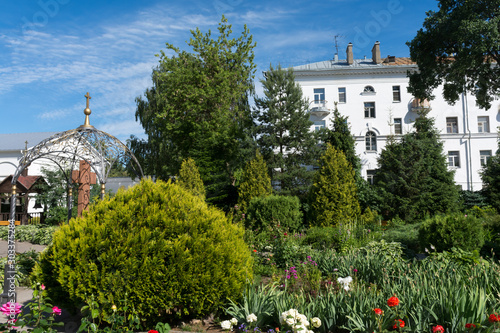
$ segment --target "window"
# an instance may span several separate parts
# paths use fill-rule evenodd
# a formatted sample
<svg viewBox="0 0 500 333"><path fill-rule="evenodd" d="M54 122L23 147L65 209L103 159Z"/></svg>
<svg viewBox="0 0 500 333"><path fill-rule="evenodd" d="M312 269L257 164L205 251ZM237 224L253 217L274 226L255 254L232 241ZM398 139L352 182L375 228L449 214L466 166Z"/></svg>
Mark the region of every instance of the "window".
<svg viewBox="0 0 500 333"><path fill-rule="evenodd" d="M395 134L402 134L402 119L400 118L394 118L394 128Z"/></svg>
<svg viewBox="0 0 500 333"><path fill-rule="evenodd" d="M364 105L364 110L365 118L375 118L375 102L365 102Z"/></svg>
<svg viewBox="0 0 500 333"><path fill-rule="evenodd" d="M488 161L491 157L492 155L492 151L490 150L481 150L480 153L480 162L481 166L482 166L486 165Z"/></svg>
<svg viewBox="0 0 500 333"><path fill-rule="evenodd" d="M375 170L367 170L367 180L372 186L374 183Z"/></svg>
<svg viewBox="0 0 500 333"><path fill-rule="evenodd" d="M339 87L338 90L338 95L339 93L338 100L339 98L339 103L346 103L346 88L344 87Z"/></svg>
<svg viewBox="0 0 500 333"><path fill-rule="evenodd" d="M488 133L490 132L489 127L489 117L487 116L478 116L478 132L481 133Z"/></svg>
<svg viewBox="0 0 500 333"><path fill-rule="evenodd" d="M394 86L392 87L393 93L393 102L401 102L401 95L400 86Z"/></svg>
<svg viewBox="0 0 500 333"><path fill-rule="evenodd" d="M377 151L377 148L376 135L374 132L370 131L366 133L365 138L366 147L366 151Z"/></svg>
<svg viewBox="0 0 500 333"><path fill-rule="evenodd" d="M315 131L319 131L321 128L325 128L325 120L320 120L322 121L314 121L314 129Z"/></svg>
<svg viewBox="0 0 500 333"><path fill-rule="evenodd" d="M314 100L315 104L319 104L324 102L325 100L325 89L323 88L315 88L314 91Z"/></svg>
<svg viewBox="0 0 500 333"><path fill-rule="evenodd" d="M371 86L365 86L363 92L363 93L374 94L375 92L374 88Z"/></svg>
<svg viewBox="0 0 500 333"><path fill-rule="evenodd" d="M459 151L449 151L448 154L448 163L450 167L460 167L460 158Z"/></svg>
<svg viewBox="0 0 500 333"><path fill-rule="evenodd" d="M447 133L458 133L458 118L456 117L449 117L447 118L446 119L447 129Z"/></svg>

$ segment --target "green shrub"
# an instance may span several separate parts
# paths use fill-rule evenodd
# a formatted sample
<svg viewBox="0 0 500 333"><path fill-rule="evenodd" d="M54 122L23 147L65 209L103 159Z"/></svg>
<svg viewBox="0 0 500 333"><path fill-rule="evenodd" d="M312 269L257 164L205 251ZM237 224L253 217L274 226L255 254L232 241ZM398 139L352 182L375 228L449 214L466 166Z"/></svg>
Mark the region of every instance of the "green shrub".
<svg viewBox="0 0 500 333"><path fill-rule="evenodd" d="M44 225L38 224L40 225L24 225L16 226L15 235L15 239L20 242L29 242L33 244L46 245L51 244L54 232L60 227L54 226L50 226ZM8 240L8 226L0 226L0 239L4 240Z"/></svg>
<svg viewBox="0 0 500 333"><path fill-rule="evenodd" d="M245 213L249 202L252 198L271 195L272 191L271 180L268 174L268 170L267 165L263 159L262 155L257 150L255 158L248 162L247 163L242 173L241 180L238 191L238 203L241 211Z"/></svg>
<svg viewBox="0 0 500 333"><path fill-rule="evenodd" d="M421 223L416 223L414 224L399 225L394 227L390 227L386 230L382 234L381 238L387 242L397 242L403 244L408 249L415 253L419 253L423 250L420 246L419 231Z"/></svg>
<svg viewBox="0 0 500 333"><path fill-rule="evenodd" d="M454 247L467 251L480 250L484 242L484 237L483 228L480 220L472 215L464 215L460 214L441 215L437 215L432 218L426 219L422 224L419 232L419 236L422 246L427 248L433 245L438 252L447 251Z"/></svg>
<svg viewBox="0 0 500 333"><path fill-rule="evenodd" d="M283 228L288 229L293 232L299 230L302 226L302 213L300 210L300 203L298 197L270 195L271 196L253 198L250 202L247 212L247 217L245 220L245 227L255 230L258 229L260 230L265 229L276 223Z"/></svg>
<svg viewBox="0 0 500 333"><path fill-rule="evenodd" d="M179 171L179 175L177 179L177 184L191 192L193 194L200 197L201 199L205 200L206 193L205 188L198 169L193 158L189 158L182 161L181 167Z"/></svg>
<svg viewBox="0 0 500 333"><path fill-rule="evenodd" d="M144 325L172 319L205 316L219 309L229 299L239 297L247 280L252 278L252 263L250 251L243 240L243 228L230 222L223 212L206 204L203 200L175 184L142 180L141 183L126 191L119 191L115 197L96 203L81 219L73 219L55 233L52 245L42 255L38 271L39 279L46 285L51 297L57 301L64 296L74 304L81 304L89 295L93 295L103 311L103 320L109 320L112 305L117 301L126 299L133 307Z"/></svg>
<svg viewBox="0 0 500 333"><path fill-rule="evenodd" d="M339 229L335 227L311 227L307 232L303 240L303 243L309 245L314 249L322 250L327 249L334 249L338 251L340 248L340 236Z"/></svg>

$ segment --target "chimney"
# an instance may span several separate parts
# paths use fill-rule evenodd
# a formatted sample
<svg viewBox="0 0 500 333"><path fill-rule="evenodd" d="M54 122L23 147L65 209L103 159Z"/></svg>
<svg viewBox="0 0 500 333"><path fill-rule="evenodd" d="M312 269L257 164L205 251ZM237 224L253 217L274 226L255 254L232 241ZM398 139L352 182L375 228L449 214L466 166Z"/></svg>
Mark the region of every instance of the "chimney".
<svg viewBox="0 0 500 333"><path fill-rule="evenodd" d="M334 62L337 63L338 61L338 53L335 53L334 58Z"/></svg>
<svg viewBox="0 0 500 333"><path fill-rule="evenodd" d="M380 45L379 41L376 41L372 49L372 59L375 64L379 64L382 63L380 51Z"/></svg>
<svg viewBox="0 0 500 333"><path fill-rule="evenodd" d="M346 54L347 52L347 61L348 65L352 65L353 63L353 49L352 51L353 44L350 42L347 47Z"/></svg>

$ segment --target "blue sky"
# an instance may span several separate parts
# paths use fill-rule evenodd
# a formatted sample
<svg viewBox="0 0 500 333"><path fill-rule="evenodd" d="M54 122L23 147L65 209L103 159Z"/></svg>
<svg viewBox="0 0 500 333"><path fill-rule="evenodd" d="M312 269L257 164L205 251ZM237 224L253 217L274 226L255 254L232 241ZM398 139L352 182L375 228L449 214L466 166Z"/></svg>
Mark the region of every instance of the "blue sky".
<svg viewBox="0 0 500 333"><path fill-rule="evenodd" d="M86 91L92 96L90 121L92 125L125 141L131 134L144 137L142 127L135 120L135 98L151 85L151 72L159 60L154 56L169 43L189 51L186 41L191 37L190 30L199 27L204 33L210 29L215 32L223 13L233 27L234 36L238 37L246 23L256 43L255 60L257 65L256 80L260 79L270 63L285 67L332 59L335 53L335 35L337 39L340 59L345 59L345 50L349 42L354 43L354 58L371 57L371 49L375 41L381 41L381 55L410 56L405 42L411 40L422 25L427 10L437 10L437 0L340 0L312 1L292 0L284 1L214 0L203 1L113 0L100 1L54 0L7 1L2 0L0 14L0 107L2 118L0 133L14 133L70 130L83 124Z"/></svg>

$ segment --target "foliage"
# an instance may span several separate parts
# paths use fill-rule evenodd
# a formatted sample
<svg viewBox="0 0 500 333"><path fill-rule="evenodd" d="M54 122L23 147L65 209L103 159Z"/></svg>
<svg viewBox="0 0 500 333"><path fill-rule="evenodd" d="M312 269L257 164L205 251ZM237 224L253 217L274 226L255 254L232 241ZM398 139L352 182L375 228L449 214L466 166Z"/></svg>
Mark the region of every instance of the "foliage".
<svg viewBox="0 0 500 333"><path fill-rule="evenodd" d="M238 203L241 211L246 212L247 207L252 198L270 195L272 192L271 181L268 172L267 166L261 154L257 151L254 159L253 159L246 164L242 174L238 192Z"/></svg>
<svg viewBox="0 0 500 333"><path fill-rule="evenodd" d="M320 250L333 249L339 252L341 245L341 235L338 228L330 226L324 227L319 226L315 226L308 229L306 234L303 240L303 244L310 245L313 249Z"/></svg>
<svg viewBox="0 0 500 333"><path fill-rule="evenodd" d="M500 140L499 143L499 148L494 156L491 157L481 171L481 178L483 183L483 187L482 192L486 197L490 205L500 212Z"/></svg>
<svg viewBox="0 0 500 333"><path fill-rule="evenodd" d="M456 213L458 214L441 215L437 215L431 218L425 219L420 228L419 235L422 246L428 248L433 246L440 252L449 250L454 247L468 251L480 250L484 242L484 237L483 228L480 220L475 217Z"/></svg>
<svg viewBox="0 0 500 333"><path fill-rule="evenodd" d="M321 140L326 143L331 145L337 150L343 152L348 162L354 171L359 172L360 168L361 168L360 159L356 154L356 144L354 136L352 135L348 121L348 116L342 116L338 110L336 102L332 116L332 128L323 129L321 134Z"/></svg>
<svg viewBox="0 0 500 333"><path fill-rule="evenodd" d="M32 286L33 292L33 300L26 305L27 310L22 310L20 309L16 319L15 326L10 322L6 324L0 324L1 330L9 328L10 332L15 331L15 328L26 329L27 332L42 333L52 333L59 332L53 327L63 326L63 322L55 322L55 317L61 314L61 309L56 306L53 307L50 303L52 301L47 296L45 286L38 283Z"/></svg>
<svg viewBox="0 0 500 333"><path fill-rule="evenodd" d="M295 80L292 69L285 70L279 66L275 68L271 65L269 69L265 74L265 80L260 80L264 90L264 97L255 99L255 108L253 115L257 122L256 131L258 145L271 172L271 177L275 191L283 195L289 195L304 196L311 183L313 171L307 170L306 165L314 165L319 154L318 142L315 133L310 130L313 123L309 120L308 107L308 101L303 98L301 86Z"/></svg>
<svg viewBox="0 0 500 333"><path fill-rule="evenodd" d="M460 196L464 209L470 209L474 207L483 207L487 205L486 198L483 193L483 191L475 191L461 190L460 192Z"/></svg>
<svg viewBox="0 0 500 333"><path fill-rule="evenodd" d="M119 191L115 197L98 202L80 219L74 219L55 233L53 243L42 255L37 271L39 277L50 289L54 297L78 304L86 299L87 295L93 295L103 312L103 320L109 321L112 305L119 300L125 299L133 306L143 325L170 318L182 318L208 315L222 306L228 297L235 297L240 294L246 280L252 276L250 252L243 240L243 228L231 223L223 213L177 185L160 181L142 180L141 183L126 191Z"/></svg>
<svg viewBox="0 0 500 333"><path fill-rule="evenodd" d="M33 250L23 253L16 253L16 267L15 282L14 280L16 286L23 286L30 287L32 284L31 277L31 273L38 259L39 254ZM0 270L0 287L3 287L5 281L4 270ZM4 267L8 262L8 257L4 257L0 259L0 267Z"/></svg>
<svg viewBox="0 0 500 333"><path fill-rule="evenodd" d="M193 159L189 158L182 162L178 177L176 181L180 186L189 191L194 195L200 197L203 201L205 198L205 189L197 167Z"/></svg>
<svg viewBox="0 0 500 333"><path fill-rule="evenodd" d="M352 167L347 160L343 152L339 150L327 143L327 148L320 160L320 168L314 178L314 183L310 191L311 220L308 222L312 225L327 226L333 226L338 224L343 221L349 221L357 218L360 214L359 202L357 200L355 180L355 173Z"/></svg>
<svg viewBox="0 0 500 333"><path fill-rule="evenodd" d="M300 203L298 197L293 197L273 195L270 195L265 197L256 197L250 200L245 221L245 227L254 230L261 230L265 229L273 224L277 224L283 228L289 229L292 231L298 231L302 226L302 213L300 209Z"/></svg>
<svg viewBox="0 0 500 333"><path fill-rule="evenodd" d="M453 259L444 261L437 257L431 256L422 260L406 261L396 256L397 260L390 260L374 248L354 251L339 255L326 250L317 253L318 258L313 257L322 273L322 282L334 277L354 276L349 291L334 286L324 290L316 297L304 292L287 293L284 287L277 286L272 290L267 289L258 295L251 295L255 299L272 299L267 302L266 313L271 313L267 327L283 327L278 319L283 311L293 308L311 318L317 315L322 324L318 331L322 333L331 332L374 332L378 330L374 309L379 308L385 312L383 328L394 325L393 317L396 313L405 323L405 329L410 332L431 332L433 326L442 325L447 333L457 333L467 331L464 326L468 323L473 323L486 331L491 331L493 325L487 321L490 313L498 313L500 282L497 277L500 273L500 266L493 261L483 262L457 262ZM240 303L234 302L231 312L243 312L243 305L248 300L246 295ZM399 303L390 310L387 302L393 295L399 299ZM257 308L248 308L258 316ZM257 294L260 289L253 289Z"/></svg>
<svg viewBox="0 0 500 333"><path fill-rule="evenodd" d="M397 216L406 221L422 220L427 214L443 213L457 210L458 198L458 191L454 183L454 172L449 170L437 130L433 127L434 121L422 115L414 123L415 131L402 136L400 141L389 141L385 148L381 153L378 159L379 168L375 176L376 186L380 189L383 200L382 214L389 218Z"/></svg>
<svg viewBox="0 0 500 333"><path fill-rule="evenodd" d="M15 235L16 241L23 242L28 242L33 244L46 245L51 244L53 234L59 227L55 226L39 225L20 225L16 226ZM8 226L0 226L0 239L4 240L8 240Z"/></svg>
<svg viewBox="0 0 500 333"><path fill-rule="evenodd" d="M111 306L111 314L107 316L106 322L103 323L103 312L100 308L93 295L92 295L85 300L85 304L81 309L81 313L84 314L78 332L108 332L112 333L131 332L140 328L140 321L135 311L134 307L127 304L127 300L120 301Z"/></svg>
<svg viewBox="0 0 500 333"><path fill-rule="evenodd" d="M56 170L42 167L41 172L45 181L37 185L37 190L39 193L36 198L37 201L45 207L45 224L54 225L67 221L68 217L68 204L67 200L68 184L68 177L71 173L71 170L66 171ZM76 195L73 196L73 207L77 207L78 201L78 184L72 184L71 186L73 191ZM77 216L77 211L75 208L72 213L73 218Z"/></svg>
<svg viewBox="0 0 500 333"><path fill-rule="evenodd" d="M459 100L460 94L465 92L474 94L478 105L482 108L489 109L493 98L500 93L500 68L498 64L500 60L500 0L483 1L439 0L439 11L429 11L421 29L417 33L413 40L408 43L412 60L417 62L420 71L410 74L409 92L420 98L433 98L432 92L443 82L443 95L446 101L453 103Z"/></svg>
<svg viewBox="0 0 500 333"><path fill-rule="evenodd" d="M167 42L167 51L162 50L159 56L159 65L152 71L153 87L146 90L144 96L136 99L137 104L136 117L144 128L148 138L147 142L132 137L128 143L139 161L145 164L146 173L154 175L159 179L168 180L170 176L178 173L182 160L191 157L196 162L207 191L207 201L222 205L233 196L230 192L233 181L234 170L240 167L245 158L239 155L248 137L245 132L245 128L251 127L251 118L247 96L253 89L253 77L255 70L253 49L255 45L246 26L238 38L232 38L231 25L227 24L227 19L223 16L218 28L219 36L212 36L211 30L204 34L198 29L191 31L192 37L188 43L193 52L183 51Z"/></svg>
<svg viewBox="0 0 500 333"><path fill-rule="evenodd" d="M382 232L381 239L382 239L389 243L397 242L402 244L404 246L406 255L410 255L423 252L423 248L421 248L420 244L419 235L419 231L421 223L414 223L412 224L403 224L398 226L386 227L388 228Z"/></svg>

